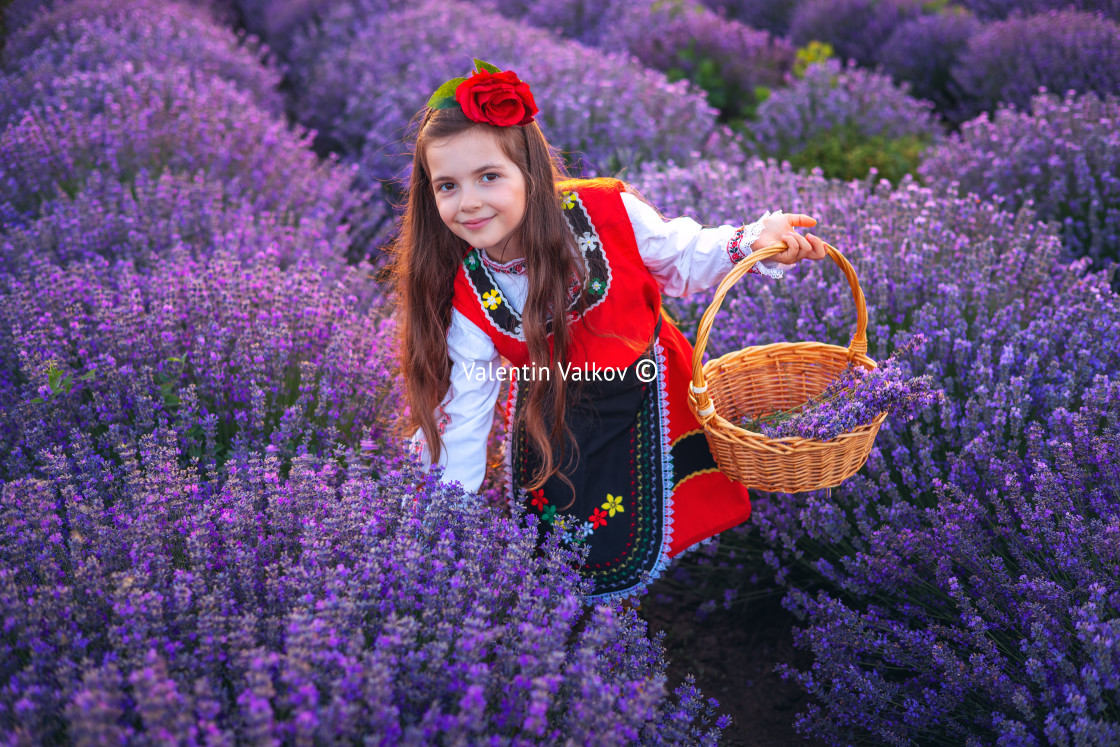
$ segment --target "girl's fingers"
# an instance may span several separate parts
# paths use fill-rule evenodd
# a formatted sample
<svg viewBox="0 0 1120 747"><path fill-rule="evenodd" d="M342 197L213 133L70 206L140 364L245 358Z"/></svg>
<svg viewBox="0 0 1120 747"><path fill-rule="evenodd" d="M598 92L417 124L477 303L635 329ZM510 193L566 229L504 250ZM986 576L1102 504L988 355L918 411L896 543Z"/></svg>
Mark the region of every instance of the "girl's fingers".
<svg viewBox="0 0 1120 747"><path fill-rule="evenodd" d="M796 233L792 232L786 235L786 240L787 246L795 253L795 261L808 255L811 251L810 245L806 238Z"/></svg>
<svg viewBox="0 0 1120 747"><path fill-rule="evenodd" d="M784 214L791 226L800 227L811 227L816 225L817 221L809 215L801 214Z"/></svg>
<svg viewBox="0 0 1120 747"><path fill-rule="evenodd" d="M805 234L812 248L811 255L813 259L824 259L827 255L827 251L825 248L823 240L812 234Z"/></svg>

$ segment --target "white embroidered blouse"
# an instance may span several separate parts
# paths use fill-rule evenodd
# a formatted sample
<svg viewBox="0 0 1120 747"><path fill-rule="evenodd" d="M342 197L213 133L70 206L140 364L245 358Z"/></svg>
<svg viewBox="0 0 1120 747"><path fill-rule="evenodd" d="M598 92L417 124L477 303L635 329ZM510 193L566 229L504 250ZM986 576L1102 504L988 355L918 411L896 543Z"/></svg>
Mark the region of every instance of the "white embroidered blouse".
<svg viewBox="0 0 1120 747"><path fill-rule="evenodd" d="M443 445L439 464L445 468L442 482L458 481L467 491L477 491L485 476L487 443L501 382L497 371L502 367L501 358L488 334L454 308L446 342L452 363L449 389L436 414ZM723 279L735 264L749 254L771 212L767 212L756 222L742 226L741 242L732 242L741 229L728 225L706 228L687 216L665 221L653 208L634 195L625 192L620 195L633 227L641 257L664 294L678 298L713 286ZM499 265L482 255L506 301L520 312L527 298L528 284L522 259ZM755 265L761 273L779 279L792 265L766 261ZM425 466L431 464L430 454L421 429L410 440Z"/></svg>

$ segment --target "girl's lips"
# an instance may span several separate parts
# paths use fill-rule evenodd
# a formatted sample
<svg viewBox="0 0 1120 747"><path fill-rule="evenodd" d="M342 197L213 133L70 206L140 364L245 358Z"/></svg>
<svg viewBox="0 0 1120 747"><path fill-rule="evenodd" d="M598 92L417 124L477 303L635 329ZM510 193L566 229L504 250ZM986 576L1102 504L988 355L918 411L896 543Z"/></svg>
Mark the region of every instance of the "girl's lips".
<svg viewBox="0 0 1120 747"><path fill-rule="evenodd" d="M493 216L477 221L467 222L463 222L462 225L467 228L471 230L476 230L483 227L491 220Z"/></svg>

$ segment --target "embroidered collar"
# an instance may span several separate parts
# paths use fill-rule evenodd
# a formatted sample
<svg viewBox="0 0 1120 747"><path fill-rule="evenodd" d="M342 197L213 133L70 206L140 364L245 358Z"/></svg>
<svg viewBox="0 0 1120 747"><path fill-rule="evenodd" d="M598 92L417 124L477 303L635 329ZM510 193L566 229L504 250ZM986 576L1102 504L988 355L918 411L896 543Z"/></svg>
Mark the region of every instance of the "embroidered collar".
<svg viewBox="0 0 1120 747"><path fill-rule="evenodd" d="M582 298L585 313L601 303L606 298L611 282L611 270L597 230L577 192L563 191L562 204L565 217L584 258L588 276L586 285L581 289L577 283L569 288L570 310L578 306ZM523 274L525 269L513 270L510 266L521 260L501 264L495 263L487 257L484 251L472 248L464 255L463 265L467 279L484 311L496 328L514 339L524 341L521 316L507 301L494 280L493 271Z"/></svg>
<svg viewBox="0 0 1120 747"><path fill-rule="evenodd" d="M475 249L472 251L477 251L482 260L483 264L492 271L506 274L519 275L524 275L527 271L527 266L525 257L517 258L505 263L499 263L489 258L485 251Z"/></svg>

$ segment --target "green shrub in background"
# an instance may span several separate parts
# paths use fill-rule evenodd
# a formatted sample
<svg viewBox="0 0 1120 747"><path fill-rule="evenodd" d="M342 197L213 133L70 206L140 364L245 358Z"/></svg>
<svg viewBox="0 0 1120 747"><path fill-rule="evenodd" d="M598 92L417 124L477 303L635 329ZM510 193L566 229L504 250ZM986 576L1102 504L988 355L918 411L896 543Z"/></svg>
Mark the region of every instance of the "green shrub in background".
<svg viewBox="0 0 1120 747"><path fill-rule="evenodd" d="M897 184L904 175L914 173L920 164L922 153L929 144L930 138L911 135L891 139L880 135L868 136L862 133L854 126L849 124L816 136L806 144L804 148L787 159L795 169L811 169L819 166L826 177L848 180L863 178L874 168L879 175Z"/></svg>
<svg viewBox="0 0 1120 747"><path fill-rule="evenodd" d="M799 60L805 63L797 80L790 86L772 91L758 107L758 117L743 130L748 149L759 157L785 159L798 168L820 167L826 176L847 179L864 177L873 169L895 182L918 167L922 150L942 137L942 128L932 113L932 104L909 97L907 88L895 86L889 77L828 58L818 60L829 52L826 46L811 44L799 53Z"/></svg>

